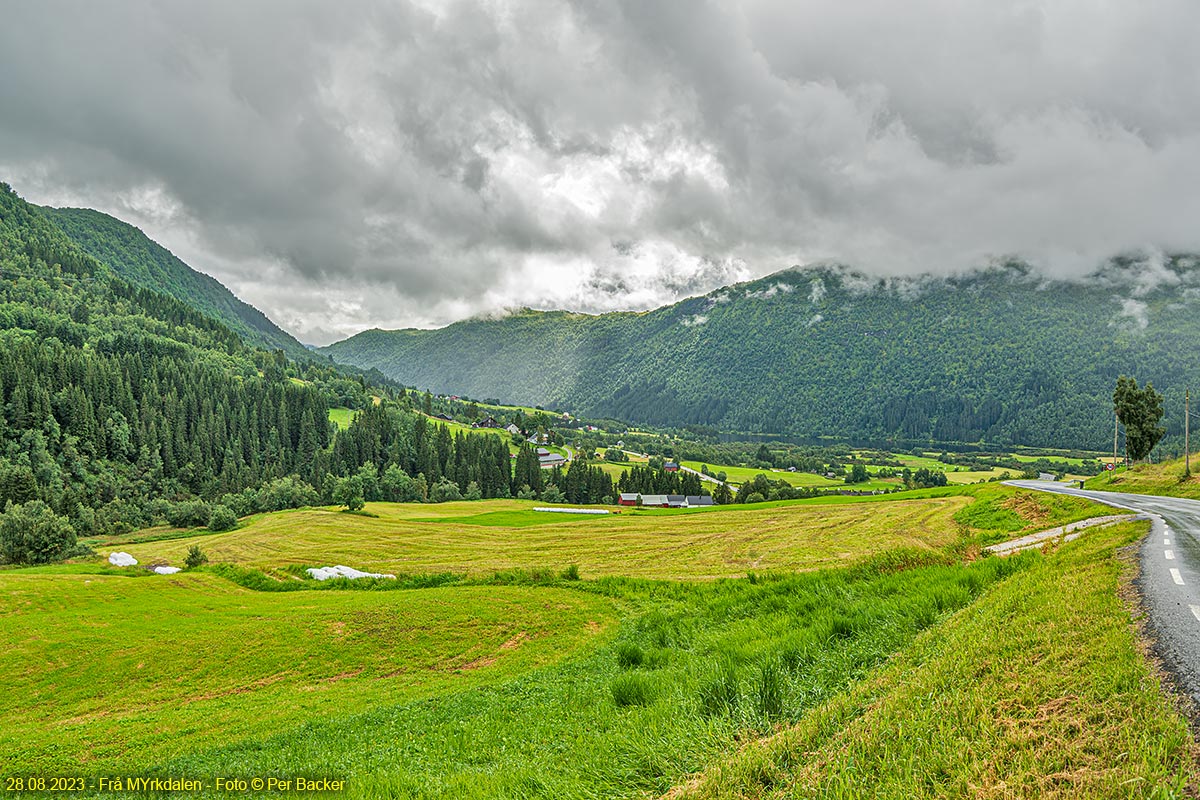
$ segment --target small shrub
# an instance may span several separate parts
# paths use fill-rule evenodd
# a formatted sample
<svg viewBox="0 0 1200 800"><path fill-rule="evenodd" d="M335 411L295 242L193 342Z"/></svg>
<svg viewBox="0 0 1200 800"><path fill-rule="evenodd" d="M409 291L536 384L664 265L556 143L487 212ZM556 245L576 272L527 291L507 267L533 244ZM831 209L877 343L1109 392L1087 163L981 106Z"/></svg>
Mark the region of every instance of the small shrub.
<svg viewBox="0 0 1200 800"><path fill-rule="evenodd" d="M237 517L233 511L224 505L217 505L213 507L208 524L208 530L215 532L222 532L232 530L237 527Z"/></svg>
<svg viewBox="0 0 1200 800"><path fill-rule="evenodd" d="M641 647L635 643L629 642L623 642L617 646L616 657L618 665L623 669L629 669L643 665L646 659L645 653Z"/></svg>
<svg viewBox="0 0 1200 800"><path fill-rule="evenodd" d="M572 564L563 571L561 577L567 581L580 581L580 576L578 566L574 564Z"/></svg>
<svg viewBox="0 0 1200 800"><path fill-rule="evenodd" d="M193 544L189 549L185 559L185 566L189 569L195 568L207 563L209 560L207 556L201 549L199 545Z"/></svg>
<svg viewBox="0 0 1200 800"><path fill-rule="evenodd" d="M655 684L652 678L640 673L622 674L615 678L610 686L614 701L618 707L633 706L646 706L653 702L657 693Z"/></svg>
<svg viewBox="0 0 1200 800"><path fill-rule="evenodd" d="M76 546L76 534L67 517L59 516L46 504L39 499L15 506L10 499L6 504L4 512L0 517L0 558L9 563L49 563L66 557Z"/></svg>
<svg viewBox="0 0 1200 800"><path fill-rule="evenodd" d="M430 501L436 503L460 501L463 497L458 484L444 477L430 489Z"/></svg>
<svg viewBox="0 0 1200 800"><path fill-rule="evenodd" d="M179 528L204 527L209 524L211 509L208 503L200 500L193 500L169 504L165 512L166 518L170 525Z"/></svg>

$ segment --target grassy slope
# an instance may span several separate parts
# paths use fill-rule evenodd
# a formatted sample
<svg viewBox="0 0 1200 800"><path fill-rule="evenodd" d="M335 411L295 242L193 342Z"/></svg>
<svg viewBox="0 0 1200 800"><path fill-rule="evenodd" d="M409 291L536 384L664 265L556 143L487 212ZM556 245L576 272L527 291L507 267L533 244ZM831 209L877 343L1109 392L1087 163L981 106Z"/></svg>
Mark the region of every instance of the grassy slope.
<svg viewBox="0 0 1200 800"><path fill-rule="evenodd" d="M347 408L330 408L328 412L329 421L336 423L338 428L343 430L349 427L356 413L354 410Z"/></svg>
<svg viewBox="0 0 1200 800"><path fill-rule="evenodd" d="M694 783L684 794L696 798L777 797L1123 797L1178 796L1198 776L1187 725L1161 692L1158 682L1139 651L1128 611L1118 596L1118 578L1123 568L1113 551L1137 540L1146 528L1140 524L1096 531L1016 575L942 626L925 634L891 664L849 692L816 709L793 728L747 748Z"/></svg>
<svg viewBox="0 0 1200 800"><path fill-rule="evenodd" d="M697 461L682 461L682 465L700 472L702 466L707 466L711 475L724 471L730 484L739 485L761 474L765 474L772 480L782 480L794 486L825 488L841 488L859 491L880 489L890 490L901 484L899 478L883 479L872 477L871 481L847 486L842 479L830 479L823 476L805 472L791 472L780 470L768 470L730 465L708 464ZM1000 477L1007 473L1012 477L1012 470L997 469L973 471L952 467L935 459L900 455L897 460L914 470L924 467L946 473L948 483L956 485L972 484ZM868 472L873 476L879 471L879 467L868 466Z"/></svg>
<svg viewBox="0 0 1200 800"><path fill-rule="evenodd" d="M887 569L832 570L771 580L668 584L614 579L584 587L619 596L630 612L615 640L590 653L502 685L440 696L435 702L409 703L354 717L323 721L262 741L182 758L164 768L173 775L284 773L300 762L313 772L347 777L350 797L463 798L593 798L644 797L655 794L737 746L739 740L782 719L794 719L825 698L835 695L949 612L966 605L997 580L1028 562L991 560L970 565L918 567L893 574ZM774 694L763 701L764 667L772 670ZM619 663L620 652L643 652L643 664Z"/></svg>
<svg viewBox="0 0 1200 800"><path fill-rule="evenodd" d="M191 544L199 544L213 561L265 568L294 564L307 565L347 564L361 569L398 573L465 572L477 575L508 568L562 568L576 563L585 577L608 575L691 579L741 575L753 570L805 570L840 564L878 552L902 547L939 548L955 543L964 532L990 541L1106 512L1104 508L1073 498L1019 492L994 484L942 492L942 496L887 502L813 503L805 501L687 511L631 511L599 517L540 514L529 510L537 503L505 500L434 505L370 503L366 508L377 517L350 515L327 509L306 509L256 516L236 531L123 545L118 541L97 546L102 553L123 548L144 562L160 560L179 565ZM1001 506L1017 495L1026 498L1015 510ZM973 496L982 499L969 512ZM130 538L145 539L148 531Z"/></svg>
<svg viewBox="0 0 1200 800"><path fill-rule="evenodd" d="M427 417L433 426L443 426L447 428L451 435L476 433L486 435L503 436L507 442L511 454L519 451L520 447L512 443L510 433L504 429L484 428L474 428L467 424L451 420L449 421L434 417ZM565 456L565 452L562 448L553 446L546 449Z"/></svg>
<svg viewBox="0 0 1200 800"><path fill-rule="evenodd" d="M1120 468L1112 472L1105 472L1086 481L1086 489L1171 496L1200 499L1200 456L1193 455L1191 459L1191 476L1184 480L1184 458L1154 464L1146 463L1136 464L1128 470Z"/></svg>
<svg viewBox="0 0 1200 800"><path fill-rule="evenodd" d="M732 484L739 485L751 480L759 474L764 474L773 481L782 480L793 486L825 488L836 488L852 490L894 489L900 482L876 480L848 486L843 480L827 478L823 476L805 472L791 472L784 470L768 470L728 465L713 465L695 461L682 461L683 466L700 472L702 466L707 466L711 474L725 472L727 480Z"/></svg>
<svg viewBox="0 0 1200 800"><path fill-rule="evenodd" d="M184 752L263 736L317 717L345 715L510 678L549 663L589 644L614 618L614 606L604 598L560 589L523 587L465 587L383 592L260 593L242 589L213 575L187 573L169 577L85 573L59 567L59 574L44 570L0 572L0 662L0 773L56 774L113 768L139 769Z"/></svg>

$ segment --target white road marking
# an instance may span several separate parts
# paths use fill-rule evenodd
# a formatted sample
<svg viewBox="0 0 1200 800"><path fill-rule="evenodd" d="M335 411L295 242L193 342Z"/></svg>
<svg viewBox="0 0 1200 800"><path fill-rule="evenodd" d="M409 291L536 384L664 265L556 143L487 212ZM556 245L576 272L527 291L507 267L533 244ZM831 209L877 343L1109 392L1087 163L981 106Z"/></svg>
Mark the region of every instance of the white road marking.
<svg viewBox="0 0 1200 800"><path fill-rule="evenodd" d="M1181 575L1179 570L1175 568L1171 568L1170 571L1171 576L1175 584L1180 585L1184 585L1184 581Z"/></svg>
<svg viewBox="0 0 1200 800"><path fill-rule="evenodd" d="M1168 560L1174 560L1174 555L1172 550L1165 550L1164 554L1167 561Z"/></svg>
<svg viewBox="0 0 1200 800"><path fill-rule="evenodd" d="M1167 546L1168 546L1172 543L1171 542L1169 538L1165 538L1163 544Z"/></svg>
<svg viewBox="0 0 1200 800"><path fill-rule="evenodd" d="M1200 621L1200 606L1196 605L1190 605L1191 612L1198 621Z"/></svg>

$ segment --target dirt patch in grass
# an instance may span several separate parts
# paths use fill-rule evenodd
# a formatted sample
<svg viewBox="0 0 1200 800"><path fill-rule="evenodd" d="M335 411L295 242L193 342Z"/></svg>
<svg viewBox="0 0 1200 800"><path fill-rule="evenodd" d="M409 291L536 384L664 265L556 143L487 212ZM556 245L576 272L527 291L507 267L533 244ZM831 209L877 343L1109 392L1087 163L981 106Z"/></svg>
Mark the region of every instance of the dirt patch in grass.
<svg viewBox="0 0 1200 800"><path fill-rule="evenodd" d="M455 668L457 670L470 671L493 665L497 659L495 655L481 657Z"/></svg>
<svg viewBox="0 0 1200 800"><path fill-rule="evenodd" d="M1017 494L1002 502L1000 506L1017 514L1023 519L1032 524L1042 524L1051 518L1051 511L1033 494Z"/></svg>
<svg viewBox="0 0 1200 800"><path fill-rule="evenodd" d="M511 650L515 649L530 638L529 633L522 631L500 645L500 650Z"/></svg>

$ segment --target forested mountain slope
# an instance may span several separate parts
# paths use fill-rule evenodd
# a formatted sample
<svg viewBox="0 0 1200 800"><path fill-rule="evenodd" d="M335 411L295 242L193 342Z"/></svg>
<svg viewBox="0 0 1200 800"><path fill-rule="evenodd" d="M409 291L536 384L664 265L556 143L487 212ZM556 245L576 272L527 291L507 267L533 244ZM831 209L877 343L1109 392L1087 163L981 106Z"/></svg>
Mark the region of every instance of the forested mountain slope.
<svg viewBox="0 0 1200 800"><path fill-rule="evenodd" d="M1087 283L1046 283L1018 264L962 278L880 281L839 270L789 270L648 312L589 315L525 310L504 318L468 320L437 330L368 331L323 349L338 361L377 369L405 384L468 395L571 408L578 413L662 425L708 424L727 431L1081 447L1103 449L1112 442L1111 391L1118 374L1131 374L1167 392L1168 409L1181 406L1185 379L1200 369L1200 273L1192 259L1180 257L1146 265L1115 261Z"/></svg>
<svg viewBox="0 0 1200 800"><path fill-rule="evenodd" d="M150 239L138 228L96 210L72 208L41 208L41 213L60 227L66 235L87 253L132 284L172 296L229 327L251 345L268 349L282 349L292 358L313 358L312 354L296 339L281 329L256 308L242 301L215 279L193 269L162 246Z"/></svg>
<svg viewBox="0 0 1200 800"><path fill-rule="evenodd" d="M283 353L248 347L234 331L176 298L131 283L80 249L38 210L0 182L0 563L51 560L66 555L78 535L109 534L166 522L180 526L235 523L234 516L318 503L501 497L550 489L544 482L557 481L573 502L596 502L612 494L612 479L577 459L568 470L544 473L526 444L513 471L507 436L453 433L412 410L407 392L319 361L290 362ZM353 420L343 431L328 420L330 407L355 409ZM37 540L47 545L42 550L25 544Z"/></svg>

